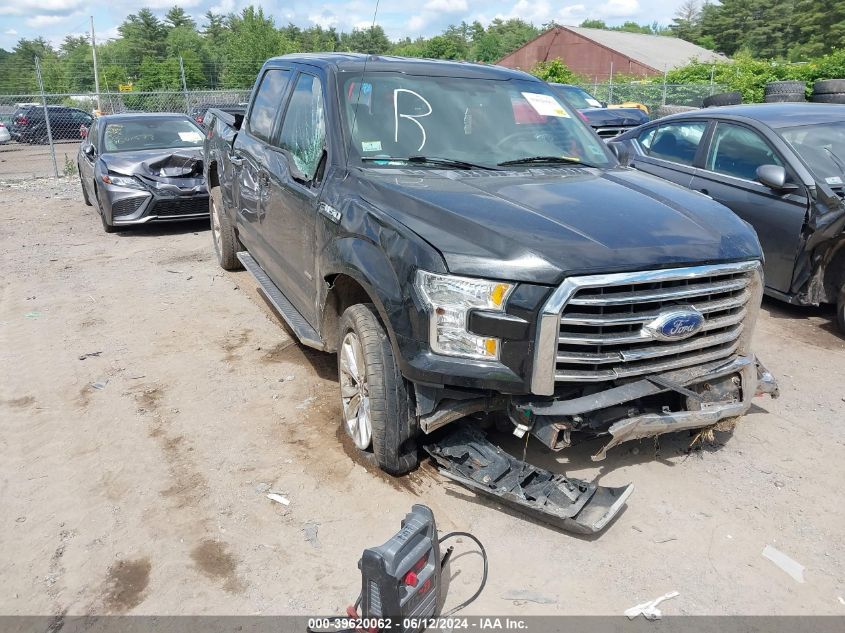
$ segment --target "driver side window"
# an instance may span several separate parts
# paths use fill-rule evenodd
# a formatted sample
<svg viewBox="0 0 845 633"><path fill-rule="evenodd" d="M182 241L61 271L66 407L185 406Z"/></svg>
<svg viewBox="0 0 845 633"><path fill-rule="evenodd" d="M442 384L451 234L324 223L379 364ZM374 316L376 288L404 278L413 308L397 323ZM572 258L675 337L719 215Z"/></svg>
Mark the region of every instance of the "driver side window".
<svg viewBox="0 0 845 633"><path fill-rule="evenodd" d="M322 85L320 79L312 75L300 73L283 120L279 143L279 147L289 153L296 166L310 182L314 177L322 157L325 144L325 124Z"/></svg>

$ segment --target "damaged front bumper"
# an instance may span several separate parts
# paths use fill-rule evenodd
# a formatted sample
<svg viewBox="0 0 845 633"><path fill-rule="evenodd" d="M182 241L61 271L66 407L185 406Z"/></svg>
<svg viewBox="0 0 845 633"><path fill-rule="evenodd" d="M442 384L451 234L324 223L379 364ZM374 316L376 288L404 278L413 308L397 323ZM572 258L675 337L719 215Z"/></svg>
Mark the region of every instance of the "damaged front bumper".
<svg viewBox="0 0 845 633"><path fill-rule="evenodd" d="M594 461L605 459L608 450L626 441L657 436L666 433L710 427L723 420L740 416L749 410L753 396L765 393L777 398L777 384L771 374L752 356L739 356L727 362L721 361L643 378L599 392L570 399L548 400L512 399L509 414L518 436L530 433L554 451L570 446L574 432L590 436L611 435L611 440L592 457Z"/></svg>
<svg viewBox="0 0 845 633"><path fill-rule="evenodd" d="M443 439L424 448L435 461L443 475L483 495L493 498L537 519L567 531L583 534L594 534L602 531L619 512L633 490L633 485L613 488L599 486L595 483L566 477L528 464L514 457L488 441L482 432L468 425L463 425Z"/></svg>

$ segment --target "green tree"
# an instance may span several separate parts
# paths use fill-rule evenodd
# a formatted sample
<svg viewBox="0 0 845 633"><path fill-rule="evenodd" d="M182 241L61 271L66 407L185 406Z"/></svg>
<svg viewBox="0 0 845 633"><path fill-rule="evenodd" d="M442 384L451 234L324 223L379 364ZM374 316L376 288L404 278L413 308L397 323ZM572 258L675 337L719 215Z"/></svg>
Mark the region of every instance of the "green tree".
<svg viewBox="0 0 845 633"><path fill-rule="evenodd" d="M561 83L572 83L577 82L578 78L560 59L540 63L530 72L546 82Z"/></svg>
<svg viewBox="0 0 845 633"><path fill-rule="evenodd" d="M187 27L192 29L196 29L196 23L179 5L173 7L165 14L164 23L171 28Z"/></svg>
<svg viewBox="0 0 845 633"><path fill-rule="evenodd" d="M608 25L602 20L598 19L588 19L583 21L580 25L581 28L590 28L606 30L608 29Z"/></svg>
<svg viewBox="0 0 845 633"><path fill-rule="evenodd" d="M364 29L353 29L351 33L347 34L341 34L339 45L344 51L372 54L376 55L388 53L392 46L383 29L380 25L375 25Z"/></svg>
<svg viewBox="0 0 845 633"><path fill-rule="evenodd" d="M240 88L252 85L264 61L271 57L292 51L292 44L276 29L272 16L265 16L263 9L249 6L239 14L232 14L226 17L227 31L222 48L225 65L221 77L221 84L228 88Z"/></svg>
<svg viewBox="0 0 845 633"><path fill-rule="evenodd" d="M833 2L822 0L796 0L795 5L795 29L797 33L796 40L789 55L795 60L827 54L845 45L845 3L840 0Z"/></svg>

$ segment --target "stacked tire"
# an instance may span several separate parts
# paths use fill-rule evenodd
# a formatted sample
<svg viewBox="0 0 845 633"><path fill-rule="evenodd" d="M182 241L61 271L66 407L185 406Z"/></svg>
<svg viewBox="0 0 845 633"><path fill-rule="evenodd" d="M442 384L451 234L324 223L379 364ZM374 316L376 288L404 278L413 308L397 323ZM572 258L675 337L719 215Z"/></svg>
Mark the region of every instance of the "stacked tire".
<svg viewBox="0 0 845 633"><path fill-rule="evenodd" d="M764 101L768 103L806 102L806 82L800 81L777 81L767 83L765 87Z"/></svg>
<svg viewBox="0 0 845 633"><path fill-rule="evenodd" d="M738 105L742 103L742 95L739 91L717 94L707 97L703 101L703 107L707 108L714 107L734 105Z"/></svg>
<svg viewBox="0 0 845 633"><path fill-rule="evenodd" d="M845 79L832 79L814 82L813 93L811 97L811 101L817 103L822 103L845 104Z"/></svg>

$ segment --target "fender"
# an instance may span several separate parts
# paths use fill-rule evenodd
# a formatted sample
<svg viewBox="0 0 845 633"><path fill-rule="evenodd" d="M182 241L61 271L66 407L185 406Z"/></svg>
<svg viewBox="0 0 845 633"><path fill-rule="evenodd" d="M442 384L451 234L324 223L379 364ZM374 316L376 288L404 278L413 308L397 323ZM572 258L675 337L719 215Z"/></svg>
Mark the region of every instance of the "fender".
<svg viewBox="0 0 845 633"><path fill-rule="evenodd" d="M318 226L318 241L325 244L318 261L319 277L327 281L338 274L344 274L355 280L369 296L386 326L395 354L402 359L397 338L427 339L428 315L414 299L412 291L416 270L421 268L435 272L447 272L445 262L437 251L408 228L370 204L359 199L343 204L341 226L326 221ZM327 282L318 289L318 313L324 315L330 286Z"/></svg>

